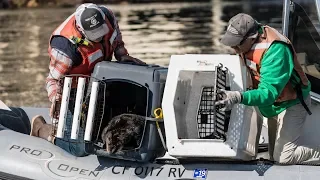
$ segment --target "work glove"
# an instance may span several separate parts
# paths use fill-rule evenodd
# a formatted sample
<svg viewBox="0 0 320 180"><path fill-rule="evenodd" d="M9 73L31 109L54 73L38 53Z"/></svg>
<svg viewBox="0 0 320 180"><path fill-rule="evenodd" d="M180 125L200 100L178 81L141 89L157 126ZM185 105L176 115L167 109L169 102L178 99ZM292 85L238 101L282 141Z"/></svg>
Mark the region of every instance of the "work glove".
<svg viewBox="0 0 320 180"><path fill-rule="evenodd" d="M218 109L221 111L228 111L232 109L234 105L240 103L242 100L242 94L238 91L228 91L223 89L219 89L218 91L217 89L217 95L218 99L222 99L215 102L216 107L217 106L222 105L222 108Z"/></svg>
<svg viewBox="0 0 320 180"><path fill-rule="evenodd" d="M146 63L141 60L128 55L124 55L120 58L121 60L120 61L128 62L132 62L136 64L143 64L141 65L146 64Z"/></svg>

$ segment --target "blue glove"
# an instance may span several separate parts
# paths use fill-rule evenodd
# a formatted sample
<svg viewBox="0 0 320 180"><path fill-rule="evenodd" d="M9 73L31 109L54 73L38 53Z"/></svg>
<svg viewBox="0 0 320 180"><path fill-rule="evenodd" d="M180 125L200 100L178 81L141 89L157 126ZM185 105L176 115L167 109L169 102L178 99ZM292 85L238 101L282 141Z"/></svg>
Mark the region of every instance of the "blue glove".
<svg viewBox="0 0 320 180"><path fill-rule="evenodd" d="M223 89L219 89L218 91L217 89L217 96L220 96L222 100L219 100L215 102L215 105L222 105L224 106L220 109L218 110L223 111L228 111L232 109L234 105L240 103L242 100L242 94L238 91L228 91Z"/></svg>

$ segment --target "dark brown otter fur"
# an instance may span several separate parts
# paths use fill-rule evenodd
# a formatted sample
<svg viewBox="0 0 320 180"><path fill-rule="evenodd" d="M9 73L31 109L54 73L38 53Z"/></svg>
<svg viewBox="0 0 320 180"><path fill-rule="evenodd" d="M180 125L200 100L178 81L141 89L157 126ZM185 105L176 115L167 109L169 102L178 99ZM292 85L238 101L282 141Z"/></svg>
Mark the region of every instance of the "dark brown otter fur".
<svg viewBox="0 0 320 180"><path fill-rule="evenodd" d="M136 148L139 147L142 136L143 131L145 122L145 117L143 116L138 115L134 114L122 114L112 118L108 125L104 128L101 137L103 141L106 146L106 151L109 153L116 153L124 149L132 148Z"/></svg>

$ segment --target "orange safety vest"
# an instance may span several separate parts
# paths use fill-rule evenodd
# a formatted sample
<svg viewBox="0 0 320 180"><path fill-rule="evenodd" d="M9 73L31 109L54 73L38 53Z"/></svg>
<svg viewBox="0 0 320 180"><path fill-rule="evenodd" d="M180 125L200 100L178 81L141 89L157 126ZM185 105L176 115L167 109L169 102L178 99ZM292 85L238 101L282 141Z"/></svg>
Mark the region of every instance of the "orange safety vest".
<svg viewBox="0 0 320 180"><path fill-rule="evenodd" d="M106 17L105 22L110 30L108 34L103 37L105 43L98 43L92 42L92 45L87 46L81 44L77 44L78 48L77 48L80 53L82 57L82 63L77 66L72 68L69 74L78 74L89 75L91 74L96 63L100 62L104 60L111 61L113 53L116 47L116 43L113 43L116 37L118 32L112 28L112 26ZM49 43L49 47L48 50L50 55L51 49L51 44L50 46L51 39L55 36L62 36L70 40L74 44L76 43L70 39L74 37L82 38L82 34L81 34L76 27L75 16L76 15L72 14L52 33Z"/></svg>
<svg viewBox="0 0 320 180"><path fill-rule="evenodd" d="M308 84L308 79L303 71L301 66L297 59L296 53L289 39L281 34L275 29L268 26L262 26L263 34L261 34L253 45L250 51L246 53L241 55L242 59L245 59L245 63L247 66L251 74L253 84L253 88L257 88L260 81L260 75L261 61L265 52L269 49L273 42L278 41L283 42L291 46L291 49L293 53L294 61L294 69L297 73L301 80L302 85L307 86ZM279 96L276 102L281 102L289 100L297 99L297 92L289 81Z"/></svg>

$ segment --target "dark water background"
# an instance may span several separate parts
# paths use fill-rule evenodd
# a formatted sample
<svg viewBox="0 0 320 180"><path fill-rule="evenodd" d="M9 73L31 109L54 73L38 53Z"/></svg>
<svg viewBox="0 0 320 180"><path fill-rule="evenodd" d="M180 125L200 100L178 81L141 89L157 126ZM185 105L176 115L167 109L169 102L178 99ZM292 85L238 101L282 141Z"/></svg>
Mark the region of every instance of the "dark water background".
<svg viewBox="0 0 320 180"><path fill-rule="evenodd" d="M259 22L267 24L281 30L282 16L282 1L278 0L268 1L263 0L245 1L234 1L212 0L212 2L204 3L200 3L196 2L192 3L160 3L144 4L122 5L111 5L110 7L116 14L123 37L130 54L147 62L167 66L171 55L188 53L205 54L228 53L232 51L218 42L225 29L228 21L232 16L240 12L244 12L249 14L256 18ZM48 40L53 30L69 16L76 8L62 9L52 9L27 9L11 11L0 10L0 100L11 106L34 106L41 107L49 105L45 88L45 79L48 73L48 69L49 59L47 54ZM311 0L300 1L305 4L306 9L311 16L315 16L315 9Z"/></svg>

